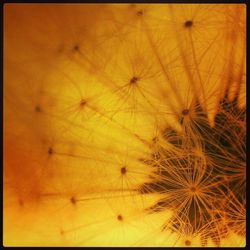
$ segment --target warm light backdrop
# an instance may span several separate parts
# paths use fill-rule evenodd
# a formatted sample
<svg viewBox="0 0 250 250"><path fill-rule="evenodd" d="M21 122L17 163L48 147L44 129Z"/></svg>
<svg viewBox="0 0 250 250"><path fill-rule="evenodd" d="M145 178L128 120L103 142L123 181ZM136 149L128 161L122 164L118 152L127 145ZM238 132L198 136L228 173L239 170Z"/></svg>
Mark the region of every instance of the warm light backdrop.
<svg viewBox="0 0 250 250"><path fill-rule="evenodd" d="M245 191L246 79L245 71L246 51L246 6L239 4L193 4L102 4L4 4L4 187L3 234L5 246L245 246Z"/></svg>

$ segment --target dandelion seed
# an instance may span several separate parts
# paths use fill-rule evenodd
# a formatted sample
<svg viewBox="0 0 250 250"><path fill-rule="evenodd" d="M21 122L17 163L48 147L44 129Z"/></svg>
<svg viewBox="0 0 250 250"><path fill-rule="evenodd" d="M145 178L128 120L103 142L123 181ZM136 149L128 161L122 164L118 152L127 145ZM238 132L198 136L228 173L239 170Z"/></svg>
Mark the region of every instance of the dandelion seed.
<svg viewBox="0 0 250 250"><path fill-rule="evenodd" d="M185 27L187 28L191 28L193 25L193 21L191 20L187 20L184 24Z"/></svg>
<svg viewBox="0 0 250 250"><path fill-rule="evenodd" d="M49 147L48 152L49 155L52 155L54 152L53 148Z"/></svg>
<svg viewBox="0 0 250 250"><path fill-rule="evenodd" d="M122 215L118 215L117 218L118 221L123 221L123 216Z"/></svg>
<svg viewBox="0 0 250 250"><path fill-rule="evenodd" d="M40 106L36 106L35 108L35 112L40 113L42 111Z"/></svg>
<svg viewBox="0 0 250 250"><path fill-rule="evenodd" d="M134 76L134 77L131 78L130 83L131 84L136 84L138 82L139 78Z"/></svg>
<svg viewBox="0 0 250 250"><path fill-rule="evenodd" d="M73 48L74 53L75 52L79 52L80 50L80 49L79 45L75 45Z"/></svg>
<svg viewBox="0 0 250 250"><path fill-rule="evenodd" d="M73 204L71 205L75 205L77 201L75 197L73 195L70 199L70 202Z"/></svg>
<svg viewBox="0 0 250 250"><path fill-rule="evenodd" d="M127 171L126 167L122 167L121 170L121 174L124 175L125 175Z"/></svg>
<svg viewBox="0 0 250 250"><path fill-rule="evenodd" d="M185 109L182 111L182 115L185 116L189 114L189 110L188 109Z"/></svg>
<svg viewBox="0 0 250 250"><path fill-rule="evenodd" d="M80 106L82 109L85 105L86 107L87 101L83 99L83 100L80 101Z"/></svg>
<svg viewBox="0 0 250 250"><path fill-rule="evenodd" d="M143 10L139 10L138 12L137 10L137 15L140 16L144 15L143 14Z"/></svg>
<svg viewBox="0 0 250 250"><path fill-rule="evenodd" d="M186 240L185 243L186 246L190 246L191 245L191 241L190 240Z"/></svg>

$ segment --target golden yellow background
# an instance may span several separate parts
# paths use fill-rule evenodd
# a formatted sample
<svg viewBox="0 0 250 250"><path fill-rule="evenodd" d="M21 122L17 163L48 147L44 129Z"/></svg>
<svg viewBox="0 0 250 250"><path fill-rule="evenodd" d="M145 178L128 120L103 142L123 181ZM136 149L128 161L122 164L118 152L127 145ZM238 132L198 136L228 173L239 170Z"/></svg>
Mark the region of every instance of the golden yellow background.
<svg viewBox="0 0 250 250"><path fill-rule="evenodd" d="M245 24L246 6L239 4L232 5L194 4L148 4L143 5L117 4L4 4L4 11L4 214L4 246L184 246L188 239L192 246L200 246L199 235L194 237L187 232L173 233L161 230L161 225L171 217L171 211L149 214L145 209L159 200L161 194L137 194L138 187L149 180L152 168L139 160L150 157L153 145L152 140L166 124L180 130L176 116L189 105L196 94L207 111L211 124L220 98L226 87L226 82L231 79L231 97L240 79L242 83L240 90L240 105L245 107ZM221 246L244 246L246 240L231 232L229 237L221 241ZM193 20L193 29L184 26L186 20ZM132 77L137 77L138 85L131 85ZM122 166L126 166L126 175L121 174ZM210 238L207 245L214 245Z"/></svg>

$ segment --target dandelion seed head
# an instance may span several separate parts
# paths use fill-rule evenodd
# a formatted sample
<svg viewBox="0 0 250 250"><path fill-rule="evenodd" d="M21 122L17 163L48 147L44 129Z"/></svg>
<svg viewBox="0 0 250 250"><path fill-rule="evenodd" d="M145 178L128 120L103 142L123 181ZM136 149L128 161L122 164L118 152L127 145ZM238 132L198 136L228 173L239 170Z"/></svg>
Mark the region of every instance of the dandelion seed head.
<svg viewBox="0 0 250 250"><path fill-rule="evenodd" d="M4 245L33 246L144 246L185 247L208 246L244 246L246 237L246 47L246 7L240 4L201 5L157 4L99 5L5 5L4 89L4 102Z"/></svg>

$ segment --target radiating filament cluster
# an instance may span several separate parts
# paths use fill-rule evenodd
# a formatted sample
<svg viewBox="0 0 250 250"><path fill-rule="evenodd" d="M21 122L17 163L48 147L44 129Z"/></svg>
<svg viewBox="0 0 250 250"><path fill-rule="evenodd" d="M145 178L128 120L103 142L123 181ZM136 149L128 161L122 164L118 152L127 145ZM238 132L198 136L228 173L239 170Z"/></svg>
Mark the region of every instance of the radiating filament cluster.
<svg viewBox="0 0 250 250"><path fill-rule="evenodd" d="M4 122L3 237L5 246L164 246L168 247L225 246L245 246L246 236L246 53L246 6L241 4L17 4L4 4Z"/></svg>

